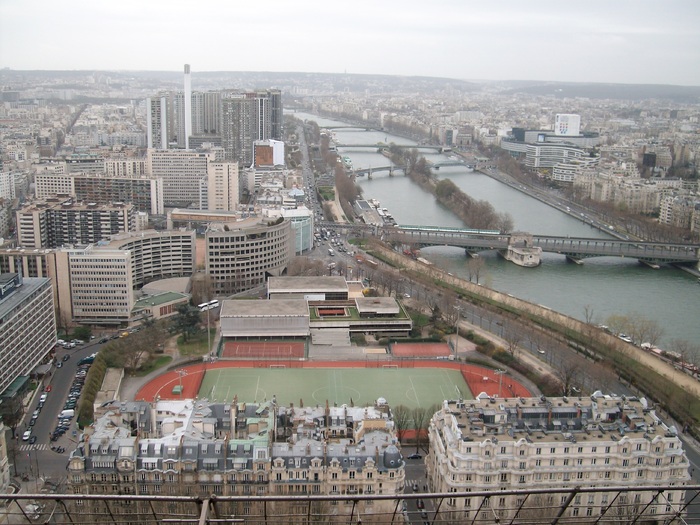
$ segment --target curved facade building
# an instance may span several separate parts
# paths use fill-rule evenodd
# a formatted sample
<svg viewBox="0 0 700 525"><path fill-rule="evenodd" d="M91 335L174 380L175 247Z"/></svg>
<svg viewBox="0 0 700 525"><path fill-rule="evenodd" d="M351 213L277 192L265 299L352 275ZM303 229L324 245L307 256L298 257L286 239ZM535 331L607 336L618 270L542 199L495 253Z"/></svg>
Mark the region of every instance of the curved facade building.
<svg viewBox="0 0 700 525"><path fill-rule="evenodd" d="M132 281L132 287L138 288L149 282L159 279L190 276L194 272L195 264L195 230L156 231L151 230L136 234L112 236L112 240L107 246L116 250L127 250L131 251Z"/></svg>
<svg viewBox="0 0 700 525"><path fill-rule="evenodd" d="M250 289L265 283L268 277L284 275L295 250L295 239L290 220L270 220L250 219L226 225L221 224L211 225L205 235L206 251L206 271L214 280L216 294L233 294Z"/></svg>

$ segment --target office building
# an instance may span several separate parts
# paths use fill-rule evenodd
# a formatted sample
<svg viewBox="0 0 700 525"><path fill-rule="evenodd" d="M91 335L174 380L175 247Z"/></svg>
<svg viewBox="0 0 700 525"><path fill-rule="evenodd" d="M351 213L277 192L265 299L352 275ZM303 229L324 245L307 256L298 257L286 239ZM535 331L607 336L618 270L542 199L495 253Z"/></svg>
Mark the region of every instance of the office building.
<svg viewBox="0 0 700 525"><path fill-rule="evenodd" d="M88 244L97 242L117 233L136 231L136 211L132 204L117 203L100 205L93 203L85 204L77 203L70 199L54 198L26 205L16 212L17 236L19 246L26 248L54 248L70 244Z"/></svg>
<svg viewBox="0 0 700 525"><path fill-rule="evenodd" d="M574 114L556 114L555 117L554 133L558 136L579 136L580 132L580 115Z"/></svg>
<svg viewBox="0 0 700 525"><path fill-rule="evenodd" d="M0 273L17 272L29 277L46 278L51 280L56 310L62 325L67 326L78 322L85 323L105 324L126 323L131 319L136 295L125 290L138 290L150 282L162 279L191 276L195 266L195 232L191 230L149 231L113 235L111 240L76 248L32 250L21 248L5 249L0 252ZM122 310L118 315L110 313L106 305L111 302L124 311L124 303L128 306L129 314ZM74 295L74 277L76 284L80 284L80 294ZM88 285L93 278L97 280L92 288Z"/></svg>
<svg viewBox="0 0 700 525"><path fill-rule="evenodd" d="M56 323L51 282L48 278L27 278L18 273L1 273L0 278L0 393L4 392L18 376L29 376L34 369L52 349L56 341Z"/></svg>
<svg viewBox="0 0 700 525"><path fill-rule="evenodd" d="M445 401L441 410L434 414L429 427L430 450L426 462L429 487L433 492L493 491L494 495L487 501L482 497L447 498L448 509L458 511L463 520L481 519L481 513L504 522L513 519L518 508L526 503L522 495L498 496L498 490L525 489L560 489L564 487L647 487L674 485L678 489L663 493L663 498L655 499L648 492L643 495L632 490L619 495L619 501L611 501L605 492L576 496L568 510L569 516L593 523L604 511L607 519L628 511L627 505L636 506L638 510L646 506L645 518L664 520L674 515L684 498L683 485L689 481L689 463L676 432L664 424L644 399L609 396L596 392L591 397L561 398L489 398L483 393L473 400ZM531 506L540 508L536 511L524 505L517 517L550 522L552 518L540 507L548 507L555 513L559 501L540 499L556 497L551 494L532 497Z"/></svg>
<svg viewBox="0 0 700 525"><path fill-rule="evenodd" d="M285 166L285 147L284 142L270 139L270 140L255 141L253 146L254 150L254 166L258 167Z"/></svg>
<svg viewBox="0 0 700 525"><path fill-rule="evenodd" d="M206 272L212 277L216 294L233 294L263 285L270 276L279 276L286 272L287 267L294 252L294 237L289 219L272 221L251 218L237 222L222 224L211 224L205 235L206 263Z"/></svg>
<svg viewBox="0 0 700 525"><path fill-rule="evenodd" d="M193 204L199 207L199 198L201 182L207 180L207 172L208 154L202 151L155 149L149 149L147 155L147 172L150 176L163 179L163 199L166 207L187 207Z"/></svg>
<svg viewBox="0 0 700 525"><path fill-rule="evenodd" d="M62 314L61 324L68 325L76 323L98 325L119 325L128 323L131 317L131 310L135 302L133 285L133 269L131 255L128 250L95 249L93 245L76 248L65 248L55 253L55 274L63 276L58 285L59 306L58 311Z"/></svg>

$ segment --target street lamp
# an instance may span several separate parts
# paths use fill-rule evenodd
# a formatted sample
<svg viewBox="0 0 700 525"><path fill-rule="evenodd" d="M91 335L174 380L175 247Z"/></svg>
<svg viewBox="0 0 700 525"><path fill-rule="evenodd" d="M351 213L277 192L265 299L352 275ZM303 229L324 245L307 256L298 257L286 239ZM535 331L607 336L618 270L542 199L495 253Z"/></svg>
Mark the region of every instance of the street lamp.
<svg viewBox="0 0 700 525"><path fill-rule="evenodd" d="M455 346L454 353L456 357L458 353L459 330L459 323L461 316L462 306L460 305L456 305L453 307L457 310L457 314L455 326Z"/></svg>
<svg viewBox="0 0 700 525"><path fill-rule="evenodd" d="M497 375L499 375L499 391L498 396L500 399L501 395L502 381L503 374L507 373L505 372L507 371L500 369L498 369L493 372Z"/></svg>
<svg viewBox="0 0 700 525"><path fill-rule="evenodd" d="M180 369L175 372L178 374L179 380L179 395L181 399L182 397L183 388L182 385L182 377L187 375L187 373L184 369Z"/></svg>

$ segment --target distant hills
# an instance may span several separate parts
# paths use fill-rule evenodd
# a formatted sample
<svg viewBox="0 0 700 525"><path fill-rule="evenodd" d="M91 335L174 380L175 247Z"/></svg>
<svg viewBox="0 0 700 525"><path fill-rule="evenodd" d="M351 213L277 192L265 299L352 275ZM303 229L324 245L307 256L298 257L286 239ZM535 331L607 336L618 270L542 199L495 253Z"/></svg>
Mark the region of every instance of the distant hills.
<svg viewBox="0 0 700 525"><path fill-rule="evenodd" d="M298 88L307 93L323 93L347 91L354 92L366 91L373 94L412 92L417 93L441 92L447 88L465 93L470 92L489 92L506 95L521 93L537 96L549 96L559 98L573 98L639 100L658 99L681 103L700 103L700 86L683 86L656 84L583 83L523 80L492 81L486 80L470 81L450 78L336 73L243 71L239 72L215 71L198 71L194 68L192 72L193 88L202 90L211 89L276 87L291 91ZM181 89L183 71L104 71L88 70L54 71L1 69L0 74L0 83L11 89L13 85L22 85L34 81L40 83L53 79L52 87L75 88L81 77L107 75L114 86L136 82L143 89Z"/></svg>
<svg viewBox="0 0 700 525"><path fill-rule="evenodd" d="M525 93L538 96L551 96L559 98L573 98L578 97L594 99L620 99L627 100L666 99L678 102L695 103L700 102L700 86L685 86L654 84L622 84L600 83L580 83L528 81L505 81L498 84L504 88L500 93Z"/></svg>

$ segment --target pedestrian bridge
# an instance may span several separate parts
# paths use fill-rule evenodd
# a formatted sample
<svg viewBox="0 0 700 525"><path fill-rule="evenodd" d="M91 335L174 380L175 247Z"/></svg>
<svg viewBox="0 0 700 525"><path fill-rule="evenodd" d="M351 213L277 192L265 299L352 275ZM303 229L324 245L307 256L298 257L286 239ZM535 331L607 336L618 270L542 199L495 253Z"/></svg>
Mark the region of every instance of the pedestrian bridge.
<svg viewBox="0 0 700 525"><path fill-rule="evenodd" d="M655 268L662 264L679 263L697 263L700 258L700 245L630 241L611 239L563 237L532 234L531 248L541 248L542 252L560 254L577 263L586 258L595 257L624 257L636 259L643 263ZM481 251L496 250L503 252L513 245L513 234L500 232L493 230L478 230L422 226L399 225L393 228L385 227L376 232L386 241L419 247L434 246L452 246L464 248L468 254L474 255Z"/></svg>

